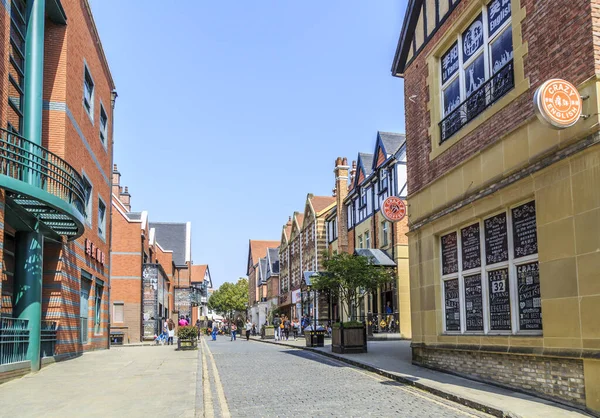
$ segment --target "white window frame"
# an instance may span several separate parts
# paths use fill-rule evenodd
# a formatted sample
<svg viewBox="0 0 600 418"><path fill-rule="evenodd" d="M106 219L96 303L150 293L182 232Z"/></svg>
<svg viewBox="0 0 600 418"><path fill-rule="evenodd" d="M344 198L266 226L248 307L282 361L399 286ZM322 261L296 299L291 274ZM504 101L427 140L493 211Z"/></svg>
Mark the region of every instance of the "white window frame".
<svg viewBox="0 0 600 418"><path fill-rule="evenodd" d="M457 228L445 232L439 235L438 239L440 255L439 270L443 272L441 237L456 232L457 239L458 272L441 276L441 291L442 321L443 325L442 334L447 335L484 335L495 336L520 335L543 336L543 330L521 330L519 322L519 309L518 280L516 274L517 266L537 262L539 267L539 253L514 259L514 246L512 209L536 200L529 198L512 205L502 210L496 211L461 225ZM489 288L488 272L508 268L508 281L510 296L511 330L491 330L490 323ZM484 221L501 213L506 213L508 250L509 255L507 261L491 264L486 264L485 247L485 226ZM480 273L482 285L483 331L466 331L466 306L464 278ZM463 270L461 229L476 223L479 223L481 267L468 270ZM458 278L459 288L460 331L446 331L445 281ZM537 201L536 203L536 222L537 220Z"/></svg>
<svg viewBox="0 0 600 418"><path fill-rule="evenodd" d="M107 148L108 138L108 129L109 121L108 114L105 109L103 104L101 100L100 102L99 125L99 138L101 142L105 149ZM103 112L106 117L106 123L103 127L102 120L102 116Z"/></svg>
<svg viewBox="0 0 600 418"><path fill-rule="evenodd" d="M492 68L490 48L493 43L507 30L511 30L512 20L512 9L511 12L511 17L499 27L494 35L490 39L488 24L488 6L483 6L481 10L483 29L483 43L480 51L475 54L463 63L463 52L462 33L458 34L457 40L458 50L458 71L444 83L442 83L442 77L440 76L439 86L440 96L441 119L447 117L444 100L444 92L459 76L460 106L468 97L466 94L466 83L464 73L466 68L470 66L483 52L484 56L484 69L485 79L484 83L488 81L492 75ZM441 74L441 60L439 60L437 67Z"/></svg>
<svg viewBox="0 0 600 418"><path fill-rule="evenodd" d="M100 195L98 195L98 221L97 223L98 227L98 235L104 242L106 239L106 224L107 212L107 208L106 204ZM100 201L104 207L104 215L102 221L100 218Z"/></svg>
<svg viewBox="0 0 600 418"><path fill-rule="evenodd" d="M388 228L388 222L386 221L382 221L382 230L383 242L382 246L384 247L388 245L389 245Z"/></svg>
<svg viewBox="0 0 600 418"><path fill-rule="evenodd" d="M85 110L89 117L93 125L94 123L94 113L95 91L95 83L87 64L84 59L83 87L83 92L82 103ZM88 101L88 99L86 96L86 76L90 76L89 77L92 83L92 89L91 96Z"/></svg>
<svg viewBox="0 0 600 418"><path fill-rule="evenodd" d="M366 231L364 232L365 248L371 248L370 243L370 231Z"/></svg>
<svg viewBox="0 0 600 418"><path fill-rule="evenodd" d="M362 249L363 247L363 236L361 235L358 236L358 240L359 248Z"/></svg>

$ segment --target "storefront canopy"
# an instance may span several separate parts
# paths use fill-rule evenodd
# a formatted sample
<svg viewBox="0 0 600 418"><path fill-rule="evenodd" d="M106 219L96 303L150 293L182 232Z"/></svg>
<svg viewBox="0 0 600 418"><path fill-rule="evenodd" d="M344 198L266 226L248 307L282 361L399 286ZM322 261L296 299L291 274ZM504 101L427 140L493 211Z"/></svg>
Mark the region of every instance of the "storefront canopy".
<svg viewBox="0 0 600 418"><path fill-rule="evenodd" d="M395 267L396 263L383 251L379 249L355 249L354 255L364 256L370 259L372 264L378 266L391 267Z"/></svg>

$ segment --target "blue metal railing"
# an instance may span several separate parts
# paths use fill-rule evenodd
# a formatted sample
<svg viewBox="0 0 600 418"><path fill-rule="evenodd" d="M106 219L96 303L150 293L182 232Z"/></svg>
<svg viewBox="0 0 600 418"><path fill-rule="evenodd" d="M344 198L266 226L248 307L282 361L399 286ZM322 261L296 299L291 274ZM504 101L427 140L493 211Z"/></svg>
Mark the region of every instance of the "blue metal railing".
<svg viewBox="0 0 600 418"><path fill-rule="evenodd" d="M18 362L28 360L26 359L29 342L29 337L28 320L9 318L0 318L0 365Z"/></svg>

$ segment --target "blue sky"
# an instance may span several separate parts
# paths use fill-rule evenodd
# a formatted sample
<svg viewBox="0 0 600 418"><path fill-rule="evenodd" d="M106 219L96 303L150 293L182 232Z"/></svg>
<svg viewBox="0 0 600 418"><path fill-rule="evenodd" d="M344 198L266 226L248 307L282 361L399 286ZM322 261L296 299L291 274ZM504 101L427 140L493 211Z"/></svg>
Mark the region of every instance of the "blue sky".
<svg viewBox="0 0 600 418"><path fill-rule="evenodd" d="M282 226L294 211L302 211L307 193L329 196L334 185L333 167L336 156L347 156L351 162L359 151L372 153L377 130L404 132L403 81L391 76L390 70L406 6L404 0L336 0L182 1L166 3L158 0L91 0L94 16L119 94L115 110L115 160L122 175L122 185L129 186L134 211L148 210L151 221L192 221L192 255L194 264L209 264L214 284L218 285L245 275L249 239L280 240Z"/></svg>

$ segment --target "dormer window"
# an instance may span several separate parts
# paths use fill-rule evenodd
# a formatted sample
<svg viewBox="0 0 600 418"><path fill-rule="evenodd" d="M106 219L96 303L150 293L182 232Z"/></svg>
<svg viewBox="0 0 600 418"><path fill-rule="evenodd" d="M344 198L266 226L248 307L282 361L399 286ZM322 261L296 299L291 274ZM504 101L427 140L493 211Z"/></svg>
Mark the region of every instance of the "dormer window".
<svg viewBox="0 0 600 418"><path fill-rule="evenodd" d="M380 192L387 190L388 186L388 174L387 169L382 169L380 172L380 186L379 188Z"/></svg>
<svg viewBox="0 0 600 418"><path fill-rule="evenodd" d="M361 207L366 206L367 202L367 197L366 190L363 188L360 193L360 205Z"/></svg>

